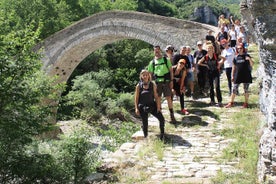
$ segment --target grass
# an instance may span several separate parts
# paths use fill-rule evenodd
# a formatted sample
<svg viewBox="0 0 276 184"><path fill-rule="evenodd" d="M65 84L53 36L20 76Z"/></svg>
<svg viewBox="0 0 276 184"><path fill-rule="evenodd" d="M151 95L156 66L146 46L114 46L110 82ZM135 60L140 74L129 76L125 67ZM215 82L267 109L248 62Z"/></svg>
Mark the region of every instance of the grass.
<svg viewBox="0 0 276 184"><path fill-rule="evenodd" d="M227 128L218 133L226 137L231 138L235 140L225 149L224 149L222 157L218 159L222 162L225 161L233 161L238 160L236 167L240 172L231 174L227 174L220 171L217 176L213 178L213 183L233 183L248 184L257 183L257 175L258 149L258 145L260 137L257 132L261 128L262 124L261 114L258 103L259 97L258 81L254 78L252 85L250 85L250 95L249 99L250 109L245 109L239 110L234 113L229 113L229 119L227 122L231 128ZM257 49L257 45L253 45L248 49L252 52L248 53L253 57L254 65L254 76L256 76L256 70L258 66ZM243 102L244 98L242 94L236 97L235 102Z"/></svg>

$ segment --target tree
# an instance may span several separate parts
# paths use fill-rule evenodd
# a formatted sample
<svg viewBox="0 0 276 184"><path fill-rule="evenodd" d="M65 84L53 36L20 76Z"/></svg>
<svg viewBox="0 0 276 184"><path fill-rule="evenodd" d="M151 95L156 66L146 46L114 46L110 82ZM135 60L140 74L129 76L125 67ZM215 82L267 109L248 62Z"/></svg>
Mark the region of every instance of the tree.
<svg viewBox="0 0 276 184"><path fill-rule="evenodd" d="M49 119L52 115L52 107L44 102L45 99L51 99L55 100L56 85L52 87L51 81L40 71L41 67L41 63L39 60L39 55L33 51L33 47L38 38L39 32L33 32L34 27L30 26L28 29L20 31L12 31L6 35L0 35L0 79L1 83L0 88L0 153L0 183L11 183L16 181L16 183L31 183L39 179L45 178L54 178L50 169L52 157L49 155L43 155L37 154L34 150L29 147L32 143L34 138L51 129L53 125L49 124ZM0 22L0 27L4 23Z"/></svg>

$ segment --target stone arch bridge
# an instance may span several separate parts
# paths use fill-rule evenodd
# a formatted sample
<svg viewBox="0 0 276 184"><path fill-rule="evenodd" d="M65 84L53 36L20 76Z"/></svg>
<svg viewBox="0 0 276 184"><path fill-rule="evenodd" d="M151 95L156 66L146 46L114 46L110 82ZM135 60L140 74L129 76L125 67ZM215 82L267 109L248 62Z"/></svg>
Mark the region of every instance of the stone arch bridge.
<svg viewBox="0 0 276 184"><path fill-rule="evenodd" d="M91 16L81 20L47 38L42 43L38 44L38 48L43 48L43 68L49 76L59 75L58 82L66 82L73 71L81 61L91 53L105 45L119 40L128 39L136 39L141 40L153 45L159 44L163 49L167 44L173 44L177 49L182 45L186 45L195 46L198 40L204 40L208 30L218 31L216 27L210 25L167 17L144 13L131 11L106 11Z"/></svg>

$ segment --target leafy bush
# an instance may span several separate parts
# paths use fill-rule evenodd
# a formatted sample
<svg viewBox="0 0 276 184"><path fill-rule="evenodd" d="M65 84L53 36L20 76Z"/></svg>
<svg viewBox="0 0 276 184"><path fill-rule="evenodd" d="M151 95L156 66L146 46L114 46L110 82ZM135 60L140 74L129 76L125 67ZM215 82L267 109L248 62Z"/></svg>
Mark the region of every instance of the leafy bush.
<svg viewBox="0 0 276 184"><path fill-rule="evenodd" d="M130 110L134 108L134 98L133 94L129 93L124 93L120 94L117 100L117 105L120 107L122 107L126 109Z"/></svg>
<svg viewBox="0 0 276 184"><path fill-rule="evenodd" d="M124 122L120 123L112 123L107 126L106 129L100 129L98 130L100 135L102 136L105 141L104 142L108 150L114 151L115 150L124 143L131 140L131 137L133 133L139 130L139 126L130 122Z"/></svg>
<svg viewBox="0 0 276 184"><path fill-rule="evenodd" d="M57 92L60 86L52 86L54 80L48 78L44 73L40 71L41 65L38 54L33 52L33 47L38 36L38 32L30 31L34 28L31 25L30 28L25 30L19 30L15 32L11 31L9 34L0 36L1 43L0 52L0 79L1 83L0 90L0 149L0 183L34 183L38 180L50 179L49 177L55 178L51 173L50 169L52 157L49 155L43 155L30 152L29 147L37 136L52 129L51 119L54 115L53 110L55 103L49 103L56 101L58 97Z"/></svg>
<svg viewBox="0 0 276 184"><path fill-rule="evenodd" d="M61 154L60 154L58 159L63 170L68 177L70 182L76 183L83 183L83 180L91 173L96 171L97 166L99 166L99 155L100 151L99 146L95 146L91 141L91 137L94 136L89 129L82 128L74 130L72 134L62 136L62 142L60 150L62 150Z"/></svg>

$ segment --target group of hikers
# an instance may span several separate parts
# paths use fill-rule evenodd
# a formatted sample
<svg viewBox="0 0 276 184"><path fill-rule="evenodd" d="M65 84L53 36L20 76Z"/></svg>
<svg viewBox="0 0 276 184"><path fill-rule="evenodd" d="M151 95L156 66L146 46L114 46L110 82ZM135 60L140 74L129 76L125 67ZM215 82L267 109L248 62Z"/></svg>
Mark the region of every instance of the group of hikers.
<svg viewBox="0 0 276 184"><path fill-rule="evenodd" d="M143 69L140 74L140 80L135 89L135 113L141 117L142 121L142 128L145 139L148 135L148 117L149 113L156 117L159 121L160 125L160 139L164 139L165 118L162 114L161 107L162 94L166 98L170 114L171 122L176 123L173 107L173 99L176 95L180 102L181 112L184 116L190 114L184 105L184 96L188 94L193 101L194 99L195 81L199 89L199 95L206 96L209 92L210 101L209 105L214 106L223 107L220 85L220 76L224 69L226 74L230 99L228 103L224 107L229 108L234 107L234 100L239 91L238 90L240 84L243 84L245 99L242 108L248 108L249 88L249 84L253 82L251 72L253 64L253 60L247 52L249 41L248 36L239 20L233 21L231 16L230 21L222 15L219 18L218 26L219 32L214 36L212 31L208 31L204 41L197 41L197 50L191 55L191 46L181 46L179 52L171 45L166 46L164 55L160 46L154 46L154 59L150 61L146 69ZM217 103L214 101L216 96Z"/></svg>

